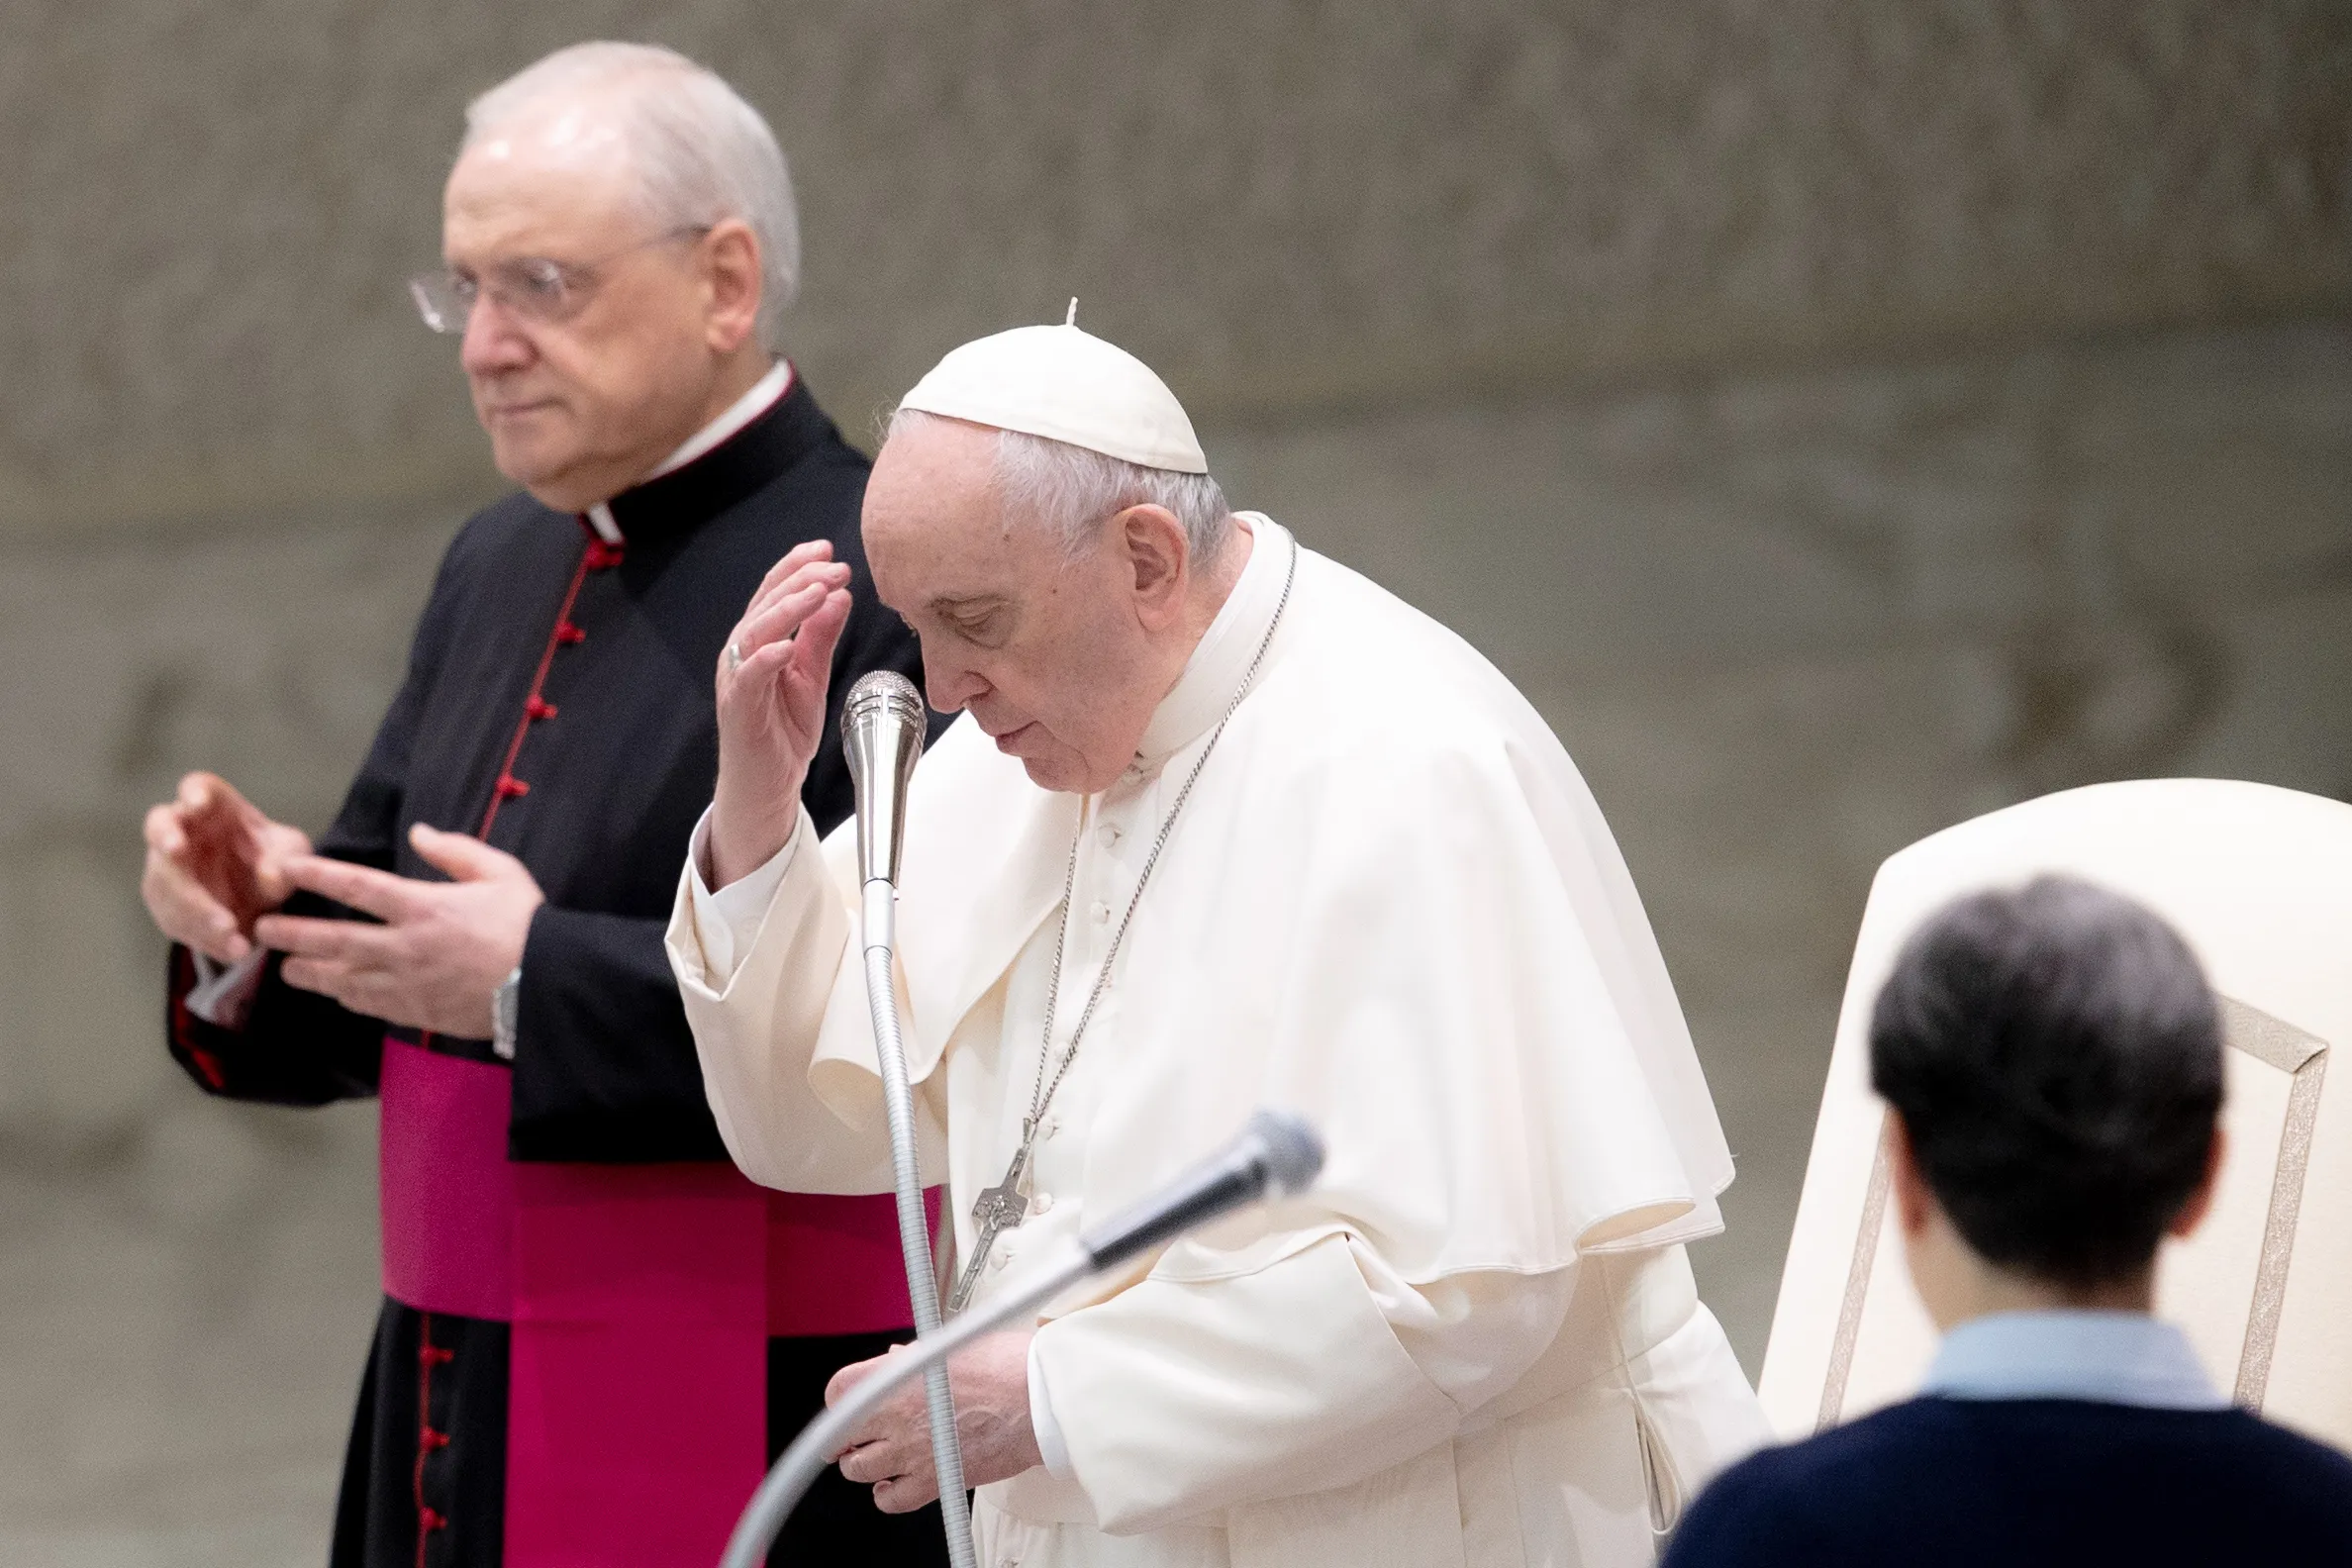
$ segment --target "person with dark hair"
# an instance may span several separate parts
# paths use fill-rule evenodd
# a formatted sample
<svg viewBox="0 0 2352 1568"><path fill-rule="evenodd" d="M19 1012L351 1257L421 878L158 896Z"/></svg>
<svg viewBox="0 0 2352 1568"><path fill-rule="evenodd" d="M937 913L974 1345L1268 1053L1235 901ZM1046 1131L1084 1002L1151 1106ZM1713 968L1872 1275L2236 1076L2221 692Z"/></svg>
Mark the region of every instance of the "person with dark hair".
<svg viewBox="0 0 2352 1568"><path fill-rule="evenodd" d="M2018 890L1984 893L1951 904L1910 939L1877 1001L1870 1030L1872 1085L1887 1102L1893 1192L1911 1279L1945 1337L1920 1397L1790 1446L1764 1451L1726 1472L1693 1507L1666 1556L1667 1568L1756 1568L1782 1564L2082 1564L2352 1563L2352 1459L2226 1404L2178 1329L2151 1317L2155 1254L2164 1236L2188 1234L2208 1210L2221 1157L2222 1040L2216 1006L2194 954L2168 926L2132 901L2073 879L2045 876Z"/></svg>

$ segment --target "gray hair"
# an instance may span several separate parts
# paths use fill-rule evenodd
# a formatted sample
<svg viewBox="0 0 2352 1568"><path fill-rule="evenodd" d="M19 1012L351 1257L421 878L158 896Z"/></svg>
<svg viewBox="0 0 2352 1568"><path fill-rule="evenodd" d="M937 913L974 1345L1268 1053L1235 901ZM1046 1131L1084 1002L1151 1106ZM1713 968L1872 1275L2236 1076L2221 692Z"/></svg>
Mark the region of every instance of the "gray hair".
<svg viewBox="0 0 2352 1568"><path fill-rule="evenodd" d="M619 128L634 156L641 203L654 223L666 227L699 228L737 218L748 226L758 243L764 276L757 330L764 347L778 349L778 320L797 295L801 256L796 206L787 162L765 119L719 75L676 51L655 46L591 41L554 51L475 98L465 109L467 130L459 155L497 128L549 105L607 92Z"/></svg>
<svg viewBox="0 0 2352 1568"><path fill-rule="evenodd" d="M1069 555L1082 552L1104 523L1119 512L1139 505L1155 505L1173 514L1184 530L1192 559L1201 564L1222 552L1230 531L1231 512L1222 488L1212 476L1144 466L1070 443L1014 431L998 431L994 478L1006 515L1022 517L1053 533ZM941 418L924 410L899 409L890 417L885 440L914 425Z"/></svg>

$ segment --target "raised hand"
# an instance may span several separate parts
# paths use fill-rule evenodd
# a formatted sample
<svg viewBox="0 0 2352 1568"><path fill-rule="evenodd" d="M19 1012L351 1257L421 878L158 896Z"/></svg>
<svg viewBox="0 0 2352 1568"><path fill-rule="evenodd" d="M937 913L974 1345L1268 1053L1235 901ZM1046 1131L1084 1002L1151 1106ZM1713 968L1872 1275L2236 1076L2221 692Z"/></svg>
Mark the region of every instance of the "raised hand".
<svg viewBox="0 0 2352 1568"><path fill-rule="evenodd" d="M850 609L848 566L832 561L830 541L818 540L797 546L769 571L722 652L715 678L720 759L710 837L712 888L730 884L773 857L789 840L798 820L801 788L822 740L833 650Z"/></svg>
<svg viewBox="0 0 2352 1568"><path fill-rule="evenodd" d="M375 917L383 924L271 915L257 923L257 940L287 954L281 973L287 984L329 996L352 1011L391 1023L471 1039L492 1035L492 993L520 963L542 892L519 858L466 836L419 825L411 830L411 842L424 859L453 878L447 882L412 879L324 857L307 856L291 861L286 873L295 885Z"/></svg>
<svg viewBox="0 0 2352 1568"><path fill-rule="evenodd" d="M173 800L150 808L143 824L147 850L141 895L158 929L171 939L220 962L237 962L253 950L255 922L281 906L294 890L285 869L294 858L310 854L311 841L300 830L269 820L227 781L210 772L191 772L181 779Z"/></svg>

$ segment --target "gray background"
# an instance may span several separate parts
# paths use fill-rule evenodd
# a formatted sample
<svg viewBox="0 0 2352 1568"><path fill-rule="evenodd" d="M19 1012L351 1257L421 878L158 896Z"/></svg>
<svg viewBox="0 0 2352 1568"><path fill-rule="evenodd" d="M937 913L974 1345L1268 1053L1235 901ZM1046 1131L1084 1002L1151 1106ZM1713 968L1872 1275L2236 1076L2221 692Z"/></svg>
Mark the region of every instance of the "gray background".
<svg viewBox="0 0 2352 1568"><path fill-rule="evenodd" d="M853 433L954 342L1082 304L1081 321L1149 358L1189 403L1228 489L1465 632L1531 694L1589 774L1650 905L1741 1165L1725 1237L1697 1249L1703 1283L1752 1371L1760 1358L1850 941L1873 867L1911 838L2002 803L2101 777L2205 772L2352 795L2352 16L2325 3L1339 3L617 5L19 0L0 10L0 1558L16 1565L316 1563L374 1296L370 1109L297 1115L209 1104L168 1068L159 1040L159 950L136 900L138 813L189 765L222 769L273 813L316 828L328 818L382 707L440 544L497 484L447 345L409 316L399 281L437 253L438 190L466 97L552 46L599 34L671 42L722 69L773 118L800 179L810 265L790 348L816 391Z"/></svg>

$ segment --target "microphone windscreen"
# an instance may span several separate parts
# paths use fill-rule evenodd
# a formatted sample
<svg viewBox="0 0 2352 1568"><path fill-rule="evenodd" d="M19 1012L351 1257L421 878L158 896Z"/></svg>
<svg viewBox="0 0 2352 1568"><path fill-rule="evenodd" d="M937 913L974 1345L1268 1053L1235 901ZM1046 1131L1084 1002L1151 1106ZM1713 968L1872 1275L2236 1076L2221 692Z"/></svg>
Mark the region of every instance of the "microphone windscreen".
<svg viewBox="0 0 2352 1568"><path fill-rule="evenodd" d="M1248 1125L1249 1131L1262 1141L1269 1187L1276 1196L1299 1192L1310 1186L1322 1169L1325 1156L1324 1144L1307 1121L1290 1113L1261 1110L1253 1115Z"/></svg>
<svg viewBox="0 0 2352 1568"><path fill-rule="evenodd" d="M895 710L900 717L914 723L920 735L925 720L925 702L920 692L909 678L895 670L878 669L867 672L853 683L845 700L842 721L843 735L846 742L853 724Z"/></svg>

